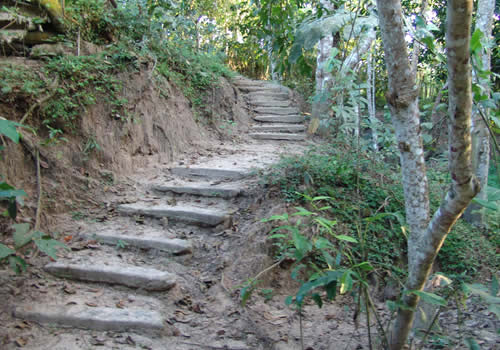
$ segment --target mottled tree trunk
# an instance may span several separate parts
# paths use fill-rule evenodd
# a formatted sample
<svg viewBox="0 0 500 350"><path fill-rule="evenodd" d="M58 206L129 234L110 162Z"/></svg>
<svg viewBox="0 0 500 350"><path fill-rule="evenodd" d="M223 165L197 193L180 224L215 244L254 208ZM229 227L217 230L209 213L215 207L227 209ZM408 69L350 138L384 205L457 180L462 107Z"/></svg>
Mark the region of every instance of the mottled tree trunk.
<svg viewBox="0 0 500 350"><path fill-rule="evenodd" d="M472 161L476 176L481 184L481 190L477 197L486 201L488 200L487 189L490 155L490 151L489 132L478 110L473 113L472 124ZM481 30L487 42L491 42L495 4L495 0L479 0L478 5L476 19L476 29ZM467 221L476 225L482 225L484 220L483 210L479 205L472 203L467 209L464 216ZM486 45L486 49L479 55L484 71L490 70L491 62L491 48ZM489 78L479 78L477 75L473 74L474 79L478 79L483 89L484 95L490 95ZM489 111L482 109L483 114L487 115Z"/></svg>
<svg viewBox="0 0 500 350"><path fill-rule="evenodd" d="M51 20L52 24L57 31L61 33L65 32L64 13L60 0L34 0L33 3L37 4L42 7L46 10Z"/></svg>
<svg viewBox="0 0 500 350"><path fill-rule="evenodd" d="M447 45L449 80L449 166L452 180L451 187L441 205L430 221L428 187L420 129L418 97L415 75L408 57L400 0L377 0L379 19L384 47L389 81L389 90L386 96L391 112L399 148L405 201L406 217L410 230L408 242L408 279L405 286L406 291L422 290L431 270L433 262L447 234L479 189L479 184L473 175L470 158L471 154L470 122L471 110L471 78L469 54L470 28L472 9L472 0L449 0L447 16ZM414 294L408 293L402 298L406 307L398 309L397 318L390 335L390 349L395 350L402 349L406 343L414 317L414 310L420 299Z"/></svg>

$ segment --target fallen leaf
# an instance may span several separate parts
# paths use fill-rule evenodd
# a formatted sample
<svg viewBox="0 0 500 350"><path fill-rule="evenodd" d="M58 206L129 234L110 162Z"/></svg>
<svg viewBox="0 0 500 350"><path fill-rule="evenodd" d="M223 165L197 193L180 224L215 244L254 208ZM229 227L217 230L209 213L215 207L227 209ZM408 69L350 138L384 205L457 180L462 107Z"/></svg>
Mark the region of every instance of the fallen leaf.
<svg viewBox="0 0 500 350"><path fill-rule="evenodd" d="M97 307L97 304L92 302L86 302L85 304L90 307Z"/></svg>
<svg viewBox="0 0 500 350"><path fill-rule="evenodd" d="M31 324L30 326L26 321L22 321L22 322L17 323L15 327L15 328L24 329L28 328L29 329L31 328Z"/></svg>
<svg viewBox="0 0 500 350"><path fill-rule="evenodd" d="M17 338L14 342L18 347L23 347L27 344L27 340L21 337Z"/></svg>
<svg viewBox="0 0 500 350"><path fill-rule="evenodd" d="M116 307L122 309L125 307L125 302L122 300L120 300L120 301L116 303Z"/></svg>

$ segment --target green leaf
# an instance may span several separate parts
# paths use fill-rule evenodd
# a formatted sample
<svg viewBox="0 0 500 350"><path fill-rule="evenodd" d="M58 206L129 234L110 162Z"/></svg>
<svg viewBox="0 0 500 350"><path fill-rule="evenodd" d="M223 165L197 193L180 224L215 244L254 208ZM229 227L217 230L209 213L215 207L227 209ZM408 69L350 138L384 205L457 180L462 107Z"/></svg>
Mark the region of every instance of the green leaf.
<svg viewBox="0 0 500 350"><path fill-rule="evenodd" d="M34 237L38 234L38 238L34 238L34 242L38 249L49 256L55 260L57 259L57 248L63 248L68 249L67 246L60 242L47 236L40 232L35 232Z"/></svg>
<svg viewBox="0 0 500 350"><path fill-rule="evenodd" d="M17 215L17 202L14 200L10 200L8 204L8 209L7 207L8 214L12 219L16 219Z"/></svg>
<svg viewBox="0 0 500 350"><path fill-rule="evenodd" d="M293 236L293 242L296 249L296 256L297 260L301 260L312 248L312 244L310 242L306 237L301 234L297 232L294 232L292 236Z"/></svg>
<svg viewBox="0 0 500 350"><path fill-rule="evenodd" d="M283 234L274 234L270 236L269 235L268 239L283 239L288 238L288 236Z"/></svg>
<svg viewBox="0 0 500 350"><path fill-rule="evenodd" d="M343 274L343 270L338 270L334 271L330 270L326 272L326 274L314 280L303 283L296 295L296 299L302 300L307 294L316 288L325 286L329 284L334 281L337 281Z"/></svg>
<svg viewBox="0 0 500 350"><path fill-rule="evenodd" d="M0 118L0 135L3 135L7 137L16 143L19 143L20 134L17 131L16 126L21 126L21 124L7 120Z"/></svg>
<svg viewBox="0 0 500 350"><path fill-rule="evenodd" d="M332 231L332 227L337 224L335 220L329 220L325 218L321 217L318 217L314 219L314 222L318 223L321 226L327 229L327 230L331 235Z"/></svg>
<svg viewBox="0 0 500 350"><path fill-rule="evenodd" d="M351 271L349 270L347 270L342 276L340 280L340 293L343 294L352 290L353 284L353 280L351 276Z"/></svg>
<svg viewBox="0 0 500 350"><path fill-rule="evenodd" d="M370 262L364 262L357 264L353 266L352 267L353 271L356 267L357 268L363 271L368 272L373 270L374 269Z"/></svg>
<svg viewBox="0 0 500 350"><path fill-rule="evenodd" d="M24 190L17 190L14 189L10 190L0 190L0 199L3 198L12 198L20 196L27 196L27 195Z"/></svg>
<svg viewBox="0 0 500 350"><path fill-rule="evenodd" d="M314 245L316 249L322 250L328 248L333 248L333 246L330 241L323 237L319 237L319 238L315 240Z"/></svg>
<svg viewBox="0 0 500 350"><path fill-rule="evenodd" d="M414 290L412 291L408 291L404 293L409 294L414 294L420 297L423 301L433 305L445 306L447 305L447 301L445 299L438 295L433 293L422 291Z"/></svg>
<svg viewBox="0 0 500 350"><path fill-rule="evenodd" d="M354 238L349 236L343 235L334 235L335 237L336 238L340 240L349 242L354 243L358 243L358 241Z"/></svg>
<svg viewBox="0 0 500 350"><path fill-rule="evenodd" d="M316 304L317 304L319 308L322 308L323 304L323 302L320 295L316 293L314 293L311 297Z"/></svg>
<svg viewBox="0 0 500 350"><path fill-rule="evenodd" d="M1 243L0 244L0 260L1 260L13 254L15 254L15 251L11 249L5 245Z"/></svg>
<svg viewBox="0 0 500 350"><path fill-rule="evenodd" d="M293 296L287 296L285 299L285 304L288 306L292 304L293 302Z"/></svg>
<svg viewBox="0 0 500 350"><path fill-rule="evenodd" d="M335 299L337 292L337 280L335 280L325 285L324 287L326 291L328 300L330 300L330 301Z"/></svg>
<svg viewBox="0 0 500 350"><path fill-rule="evenodd" d="M309 216L314 215L314 213L302 207L296 207L294 208L298 211L291 215L294 216Z"/></svg>
<svg viewBox="0 0 500 350"><path fill-rule="evenodd" d="M260 221L264 223L267 222L280 220L287 221L288 219L288 215L289 214L285 213L282 215L274 215L268 218L263 219Z"/></svg>
<svg viewBox="0 0 500 350"><path fill-rule="evenodd" d="M30 225L26 223L21 223L23 224L15 224L11 226L14 230L13 238L14 240L15 248L18 249L22 247L32 240L33 236L28 234L30 231Z"/></svg>
<svg viewBox="0 0 500 350"><path fill-rule="evenodd" d="M20 274L21 272L25 272L27 268L27 265L25 260L17 256L12 255L8 257L9 261L9 264L12 270L16 272L16 274Z"/></svg>
<svg viewBox="0 0 500 350"><path fill-rule="evenodd" d="M240 294L241 305L244 307L254 291L255 285L254 281L250 281L248 285L241 289Z"/></svg>
<svg viewBox="0 0 500 350"><path fill-rule="evenodd" d="M469 349L472 350L481 350L481 349L478 343L472 338L469 337L465 339L465 342Z"/></svg>
<svg viewBox="0 0 500 350"><path fill-rule="evenodd" d="M470 41L470 49L472 53L473 53L477 52L482 49L481 38L482 40L483 35L482 31L480 29L476 29L473 34Z"/></svg>

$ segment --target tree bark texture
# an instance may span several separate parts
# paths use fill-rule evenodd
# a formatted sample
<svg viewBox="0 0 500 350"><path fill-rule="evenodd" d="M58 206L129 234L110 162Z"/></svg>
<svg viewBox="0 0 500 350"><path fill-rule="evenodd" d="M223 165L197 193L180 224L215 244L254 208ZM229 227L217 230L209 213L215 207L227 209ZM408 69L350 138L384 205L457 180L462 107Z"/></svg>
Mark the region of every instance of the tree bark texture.
<svg viewBox="0 0 500 350"><path fill-rule="evenodd" d="M489 131L482 118L479 111L475 110L472 119L472 162L475 174L481 185L481 190L476 197L484 200L488 199L487 191L488 175L489 177L490 152ZM495 0L479 0L476 17L476 29L480 30L484 36L483 44L491 42L495 5ZM465 219L471 223L477 225L482 225L484 220L483 209L477 204L471 202L464 215ZM486 45L486 48L479 54L482 65L482 69L486 71L490 71L491 61L491 48ZM473 77L482 86L484 94L490 95L490 78L480 78L473 72ZM482 109L483 114L487 115L489 111Z"/></svg>
<svg viewBox="0 0 500 350"><path fill-rule="evenodd" d="M415 73L408 57L401 6L400 0L377 0L379 19L388 73L389 88L386 96L391 112L399 148L405 201L406 217L410 230L408 242L408 279L405 287L407 291L422 290L431 270L433 262L448 232L480 188L472 173L471 158L470 118L471 112L471 72L469 58L470 27L472 8L472 0L449 0L448 7L447 47L449 78L449 165L452 181L451 187L441 205L430 221L428 187L420 129L418 98ZM397 319L390 335L390 349L395 350L402 349L406 343L414 317L414 311L419 301L418 297L410 292L405 294L403 301L406 307L398 309Z"/></svg>
<svg viewBox="0 0 500 350"><path fill-rule="evenodd" d="M64 34L65 29L64 18L64 14L63 9L61 5L60 0L35 0L34 3L37 4L46 10L51 20L52 24L57 31Z"/></svg>

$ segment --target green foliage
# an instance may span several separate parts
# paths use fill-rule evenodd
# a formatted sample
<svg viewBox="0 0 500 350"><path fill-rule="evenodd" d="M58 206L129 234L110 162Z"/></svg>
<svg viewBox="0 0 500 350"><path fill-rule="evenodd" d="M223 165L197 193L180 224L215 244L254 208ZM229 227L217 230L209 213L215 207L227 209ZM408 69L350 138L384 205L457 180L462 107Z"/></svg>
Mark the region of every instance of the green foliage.
<svg viewBox="0 0 500 350"><path fill-rule="evenodd" d="M333 199L327 196L310 197L303 195L309 209L302 207L296 207L293 214L276 215L261 221L274 223L278 225L270 231L268 239L272 240L277 248L276 257L279 261L289 260L293 261L292 278L301 282L301 286L295 297L287 299L287 305L293 302L300 307L307 296L311 296L320 308L323 304L322 296L314 291L318 288L323 288L326 292L326 299L331 300L335 298L338 288L341 295L350 292L357 283L363 283L367 273L374 269L369 262L356 263L356 253L350 245L359 243L356 238L343 234L336 234L336 222L326 217L331 206L327 204Z"/></svg>
<svg viewBox="0 0 500 350"><path fill-rule="evenodd" d="M10 247L0 242L0 263L7 262L16 273L24 272L28 266L22 255L17 253L23 248L32 243L40 251L46 254L52 258L57 259L56 253L58 248L65 247L65 245L58 241L51 238L50 236L38 231L31 230L29 224L12 224L13 236L12 236L14 244ZM0 203L7 200L7 211L3 215L15 219L17 215L17 205L23 203L22 198L27 194L22 190L18 190L1 180L0 185ZM5 135L15 142L19 142L19 135L14 126L22 126L21 124L10 122L0 119L0 132L0 136Z"/></svg>

